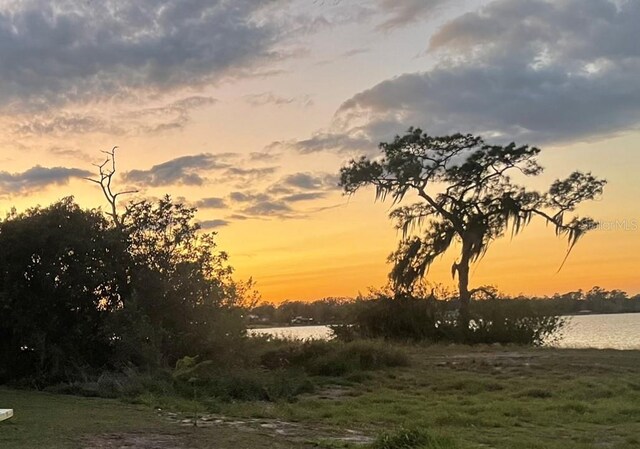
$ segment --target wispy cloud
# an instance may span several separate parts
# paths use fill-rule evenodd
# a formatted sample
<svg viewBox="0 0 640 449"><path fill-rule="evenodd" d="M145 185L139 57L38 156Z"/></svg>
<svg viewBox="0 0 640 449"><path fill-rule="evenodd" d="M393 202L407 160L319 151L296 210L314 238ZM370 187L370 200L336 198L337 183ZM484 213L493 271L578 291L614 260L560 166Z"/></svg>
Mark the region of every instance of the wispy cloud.
<svg viewBox="0 0 640 449"><path fill-rule="evenodd" d="M325 192L308 192L304 193L298 193L284 196L282 199L283 201L293 203L318 199L324 198L328 194Z"/></svg>
<svg viewBox="0 0 640 449"><path fill-rule="evenodd" d="M206 220L198 222L199 226L200 224L201 229L207 230L216 229L218 228L227 226L230 222L228 220L220 219L213 219L211 220Z"/></svg>
<svg viewBox="0 0 640 449"><path fill-rule="evenodd" d="M443 5L461 2L454 0L379 0L379 8L385 15L385 19L376 27L380 30L389 31L406 26L427 18L433 17L436 13Z"/></svg>
<svg viewBox="0 0 640 449"><path fill-rule="evenodd" d="M207 197L209 198L204 198L196 202L195 205L198 209L224 209L228 207L228 206L224 198L214 197Z"/></svg>
<svg viewBox="0 0 640 449"><path fill-rule="evenodd" d="M58 110L16 114L6 117L10 129L18 138L31 137L64 137L94 133L99 133L111 136L136 135L183 129L190 123L193 111L202 108L214 105L218 101L212 97L198 96L188 96L176 100L152 106L140 107L134 104L124 105L117 112L99 111L89 108L83 111L74 111Z"/></svg>
<svg viewBox="0 0 640 449"><path fill-rule="evenodd" d="M124 173L123 178L126 182L153 187L175 185L187 185L198 186L204 184L205 180L203 173L209 171L227 169L230 167L229 163L222 161L220 156L207 153L203 154L184 156L156 165L147 170L132 170Z"/></svg>
<svg viewBox="0 0 640 449"><path fill-rule="evenodd" d="M317 174L305 172L286 175L279 183L279 186L292 187L304 190L325 190L336 189L338 184L338 180L336 175L324 174Z"/></svg>
<svg viewBox="0 0 640 449"><path fill-rule="evenodd" d="M261 191L250 190L246 191L234 191L229 194L229 199L232 203L231 207L243 218L270 218L287 219L302 218L316 211L299 207L300 203L309 202L327 197L329 193L337 190L337 179L335 175L320 173L301 172L287 175L272 183Z"/></svg>
<svg viewBox="0 0 640 449"><path fill-rule="evenodd" d="M45 114L32 115L20 119L14 124L13 131L18 134L24 136L40 135L57 136L69 134L83 134L95 132L107 133L113 135L123 134L123 130L114 124L102 118L75 113L59 113L55 115Z"/></svg>
<svg viewBox="0 0 640 449"><path fill-rule="evenodd" d="M247 95L244 98L247 103L253 106L258 106L273 105L277 106L296 105L303 107L308 107L314 104L311 97L307 95L296 97L287 97L276 94L272 92L265 92L263 93Z"/></svg>

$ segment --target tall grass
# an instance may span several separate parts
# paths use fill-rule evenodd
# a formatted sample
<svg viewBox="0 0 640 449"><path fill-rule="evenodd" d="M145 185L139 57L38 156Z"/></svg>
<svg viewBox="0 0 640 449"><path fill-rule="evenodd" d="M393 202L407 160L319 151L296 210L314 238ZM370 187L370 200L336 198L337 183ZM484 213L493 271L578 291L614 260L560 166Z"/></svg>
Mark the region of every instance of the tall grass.
<svg viewBox="0 0 640 449"><path fill-rule="evenodd" d="M202 360L198 357L186 357L179 359L173 369L160 369L150 372L142 372L132 369L126 369L120 372L104 372L99 376L55 385L48 388L51 392L110 398L124 398L134 401L141 397L151 397L174 396L201 402L260 401L293 401L301 394L313 392L317 384L324 382L327 378L348 376L351 380L365 378L358 373L390 367L409 365L409 359L403 351L383 341L358 341L347 343L336 341L292 341L276 339L259 338L245 340L242 345L243 353L233 361L222 358L214 360Z"/></svg>
<svg viewBox="0 0 640 449"><path fill-rule="evenodd" d="M418 429L401 429L394 432L381 434L371 446L371 449L454 449L457 447L451 439L432 435L424 430Z"/></svg>

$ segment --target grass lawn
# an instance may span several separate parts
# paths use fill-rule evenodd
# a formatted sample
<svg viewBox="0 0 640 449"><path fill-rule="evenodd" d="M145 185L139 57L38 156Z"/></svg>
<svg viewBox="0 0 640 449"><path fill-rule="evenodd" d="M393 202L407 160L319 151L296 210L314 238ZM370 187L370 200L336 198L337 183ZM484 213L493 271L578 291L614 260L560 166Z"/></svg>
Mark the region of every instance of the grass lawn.
<svg viewBox="0 0 640 449"><path fill-rule="evenodd" d="M411 356L412 366L359 374L347 380L326 383L313 394L305 395L292 403L215 403L214 412L239 419L280 420L295 423L306 430L305 439L294 439L274 433L220 426L198 429L171 424L149 407L102 399L93 399L0 389L0 406L15 408L16 418L0 424L0 448L169 448L288 448L309 447L311 442L320 447L348 447L349 443L328 442L314 435L314 429L351 429L371 436L401 428L425 430L438 438L419 447L435 449L498 448L510 449L601 448L619 449L640 447L640 351L553 350L549 349L442 347L405 347ZM172 403L159 397L156 405ZM146 398L145 402L153 404L157 400ZM394 446L405 449L411 446Z"/></svg>
<svg viewBox="0 0 640 449"><path fill-rule="evenodd" d="M0 388L0 404L14 408L15 417L0 424L0 448L5 449L123 449L202 449L206 448L237 449L259 447L282 449L309 447L299 443L273 438L265 434L235 431L229 428L205 428L183 427L169 422L147 406L136 406L115 400L57 395L38 392L12 390Z"/></svg>
<svg viewBox="0 0 640 449"><path fill-rule="evenodd" d="M374 373L371 378L359 384L330 388L291 404L231 404L223 413L297 420L312 424L320 423L361 429L372 434L400 428L420 429L452 439L452 444L430 447L523 449L530 448L550 449L559 448L604 448L619 449L640 447L640 351L561 350L545 349L444 347L417 348L410 348L412 367Z"/></svg>

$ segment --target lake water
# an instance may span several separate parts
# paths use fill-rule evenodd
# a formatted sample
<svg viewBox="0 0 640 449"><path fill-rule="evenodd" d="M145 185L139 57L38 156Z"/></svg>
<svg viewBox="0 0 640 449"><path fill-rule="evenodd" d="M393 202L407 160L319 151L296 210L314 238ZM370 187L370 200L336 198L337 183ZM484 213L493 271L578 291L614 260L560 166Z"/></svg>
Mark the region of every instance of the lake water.
<svg viewBox="0 0 640 449"><path fill-rule="evenodd" d="M640 313L632 314L585 315L567 317L568 324L563 331L561 337L553 346L568 348L588 348L629 350L633 349L640 350ZM250 331L255 335L273 335L286 338L309 339L329 339L332 331L326 326L301 326L299 327L288 327L257 329Z"/></svg>

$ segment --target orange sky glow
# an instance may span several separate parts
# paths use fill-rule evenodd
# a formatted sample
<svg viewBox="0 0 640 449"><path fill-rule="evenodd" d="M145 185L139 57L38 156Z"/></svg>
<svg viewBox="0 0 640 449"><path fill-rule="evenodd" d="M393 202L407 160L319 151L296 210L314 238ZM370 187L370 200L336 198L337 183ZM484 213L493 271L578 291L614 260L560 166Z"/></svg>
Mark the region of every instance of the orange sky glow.
<svg viewBox="0 0 640 449"><path fill-rule="evenodd" d="M548 295L598 286L640 294L640 183L637 172L640 162L640 54L615 36L640 36L640 31L621 17L640 17L638 3L599 0L609 46L591 29L589 11L571 21L575 0L552 3L538 0L521 9L519 0L432 2L428 9L413 0L353 2L241 1L233 8L223 0L215 9L206 1L192 3L190 9L170 0L163 9L150 2L111 2L92 7L72 1L56 7L37 1L0 1L0 30L13 29L0 53L0 162L0 212L47 204L71 194L85 207L105 206L98 188L81 178L94 172L102 151L118 145L118 186L139 189L138 197L156 198L166 193L199 209L197 217L206 230L218 232L219 247L228 252L238 279L253 277L264 300L275 302L353 296L384 285L390 268L385 259L395 249L399 236L388 218L392 204L374 201L374 192L367 188L348 198L336 187L338 170L352 157L378 155L377 144L414 125L434 134L471 132L499 142L512 141L540 146L545 173L528 185L539 190L576 170L589 171L608 180L604 196L581 207L578 213L594 217L600 226L579 242L563 269L557 272L568 246L548 227L536 221L518 237L497 240L483 259L472 268L471 286L493 285L510 294ZM426 280L453 286L449 269L457 256L454 248L434 264ZM540 18L550 27L545 33L535 25ZM39 26L26 19L38 13ZM101 43L90 36L103 33Z"/></svg>

